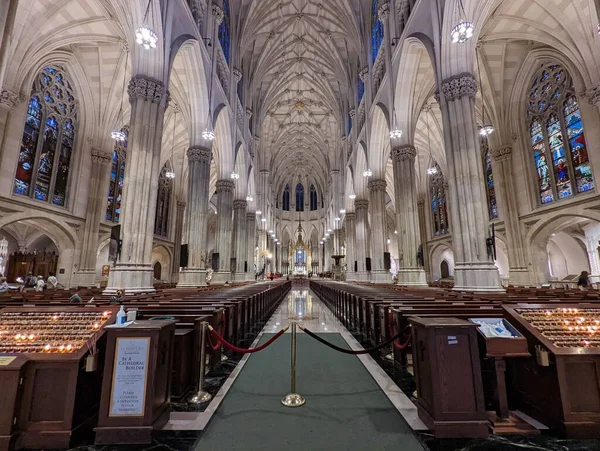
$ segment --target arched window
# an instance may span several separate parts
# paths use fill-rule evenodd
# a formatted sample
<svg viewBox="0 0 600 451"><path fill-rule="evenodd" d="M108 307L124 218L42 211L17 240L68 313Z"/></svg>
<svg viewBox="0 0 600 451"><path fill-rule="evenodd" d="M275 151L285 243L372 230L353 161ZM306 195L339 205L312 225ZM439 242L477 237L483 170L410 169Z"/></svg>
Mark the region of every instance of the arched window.
<svg viewBox="0 0 600 451"><path fill-rule="evenodd" d="M437 163L428 171L430 175L429 183L431 199L431 204L433 219L433 231L435 236L446 234L449 232L445 188L445 179L439 166Z"/></svg>
<svg viewBox="0 0 600 451"><path fill-rule="evenodd" d="M171 172L171 167L169 162L166 162L161 171L159 178L158 191L156 205L155 221L154 234L163 237L168 237L168 233L169 227L168 227L172 193L173 185L173 179L168 177L166 173Z"/></svg>
<svg viewBox="0 0 600 451"><path fill-rule="evenodd" d="M536 171L538 175L538 187L541 205L555 200L570 197L575 194L587 192L594 189L594 181L588 155L580 109L571 77L562 66L554 64L544 64L533 79L527 102L528 124ZM564 150L567 142L568 149Z"/></svg>
<svg viewBox="0 0 600 451"><path fill-rule="evenodd" d="M371 26L372 62L374 63L377 58L383 40L384 34L384 30L383 23L379 19L378 14L379 4L379 0L373 0L372 7Z"/></svg>
<svg viewBox="0 0 600 451"><path fill-rule="evenodd" d="M60 206L65 206L66 201L71 160L76 136L77 122L77 102L72 85L66 72L59 67L45 67L34 81L22 138L13 190L15 194L24 195Z"/></svg>
<svg viewBox="0 0 600 451"><path fill-rule="evenodd" d="M126 137L124 141L116 141L114 146L108 193L108 200L105 220L118 223L119 221L123 191L123 185L124 181L128 139L128 126L122 129Z"/></svg>
<svg viewBox="0 0 600 451"><path fill-rule="evenodd" d="M299 183L296 187L296 211L304 211L304 189L303 185Z"/></svg>
<svg viewBox="0 0 600 451"><path fill-rule="evenodd" d="M286 185L285 189L284 189L282 202L283 210L285 211L289 211L290 209L290 189L289 185Z"/></svg>
<svg viewBox="0 0 600 451"><path fill-rule="evenodd" d="M315 185L311 185L310 190L310 209L311 211L315 211L318 209L318 205L317 192L314 186Z"/></svg>
<svg viewBox="0 0 600 451"><path fill-rule="evenodd" d="M218 38L224 55L227 62L229 63L230 49L230 13L229 4L228 0L223 0L223 19L219 27L218 34Z"/></svg>
<svg viewBox="0 0 600 451"><path fill-rule="evenodd" d="M487 140L481 140L481 147L485 180L486 182L486 190L488 203L489 215L490 219L498 219L498 211L492 167L491 156Z"/></svg>

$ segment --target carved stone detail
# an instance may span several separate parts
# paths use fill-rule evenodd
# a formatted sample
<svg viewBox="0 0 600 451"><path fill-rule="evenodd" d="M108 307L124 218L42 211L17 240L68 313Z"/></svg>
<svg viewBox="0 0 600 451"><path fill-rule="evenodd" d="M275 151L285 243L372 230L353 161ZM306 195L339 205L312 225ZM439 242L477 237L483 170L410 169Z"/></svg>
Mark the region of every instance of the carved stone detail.
<svg viewBox="0 0 600 451"><path fill-rule="evenodd" d="M212 153L211 149L199 146L196 146L188 148L187 153L188 161L192 162L193 161L202 162L200 163L210 164L212 159Z"/></svg>
<svg viewBox="0 0 600 451"><path fill-rule="evenodd" d="M419 209L424 208L425 204L425 200L422 198L421 198L417 200L417 206Z"/></svg>
<svg viewBox="0 0 600 451"><path fill-rule="evenodd" d="M389 1L387 0L383 0L380 5L378 9L378 16L382 23L385 25L390 13L390 8Z"/></svg>
<svg viewBox="0 0 600 451"><path fill-rule="evenodd" d="M212 14L214 18L216 26L218 27L221 23L224 17L224 13L223 9L219 6L213 3L212 8Z"/></svg>
<svg viewBox="0 0 600 451"><path fill-rule="evenodd" d="M367 66L360 70L359 75L361 81L366 82L366 81L368 77L369 70L368 66Z"/></svg>
<svg viewBox="0 0 600 451"><path fill-rule="evenodd" d="M182 200L177 200L177 209L180 210L184 210L186 206L186 202Z"/></svg>
<svg viewBox="0 0 600 451"><path fill-rule="evenodd" d="M156 79L142 75L136 75L130 79L128 87L129 102L131 103L139 99L148 101L154 103L160 103L163 98L163 96L168 95L162 82Z"/></svg>
<svg viewBox="0 0 600 451"><path fill-rule="evenodd" d="M234 200L233 203L233 209L246 209L248 204L246 200Z"/></svg>
<svg viewBox="0 0 600 451"><path fill-rule="evenodd" d="M512 147L510 146L504 146L499 148L491 149L491 154L494 160L499 162L502 161L510 160L512 155Z"/></svg>
<svg viewBox="0 0 600 451"><path fill-rule="evenodd" d="M354 119L356 115L356 111L355 108L351 108L353 109L350 109L349 114L351 119Z"/></svg>
<svg viewBox="0 0 600 451"><path fill-rule="evenodd" d="M338 175L340 174L340 170L336 169L334 169L330 171L331 176Z"/></svg>
<svg viewBox="0 0 600 451"><path fill-rule="evenodd" d="M216 183L216 189L217 193L224 192L233 192L235 187L235 185L233 181L229 180L218 180Z"/></svg>
<svg viewBox="0 0 600 451"><path fill-rule="evenodd" d="M585 92L585 97L590 104L596 107L600 105L600 85L596 85Z"/></svg>
<svg viewBox="0 0 600 451"><path fill-rule="evenodd" d="M23 101L24 97L13 91L5 88L0 91L0 106L7 107L5 108L11 109L19 103Z"/></svg>
<svg viewBox="0 0 600 451"><path fill-rule="evenodd" d="M95 164L99 164L103 166L107 166L111 163L112 159L112 153L101 149L93 148L91 149L92 163Z"/></svg>
<svg viewBox="0 0 600 451"><path fill-rule="evenodd" d="M269 171L267 170L260 170L260 174L264 176L268 176L269 175Z"/></svg>
<svg viewBox="0 0 600 451"><path fill-rule="evenodd" d="M365 199L358 199L354 201L355 210L356 209L368 209L369 203L369 201Z"/></svg>
<svg viewBox="0 0 600 451"><path fill-rule="evenodd" d="M248 108L246 108L245 114L246 112L246 116L249 120L252 117L253 113L252 109Z"/></svg>
<svg viewBox="0 0 600 451"><path fill-rule="evenodd" d="M354 221L356 219L356 215L355 212L347 212L345 215L345 220L348 221Z"/></svg>
<svg viewBox="0 0 600 451"><path fill-rule="evenodd" d="M233 68L232 71L233 76L236 83L238 83L240 82L242 78L242 74L241 70L237 69L238 68Z"/></svg>
<svg viewBox="0 0 600 451"><path fill-rule="evenodd" d="M466 96L467 96L474 100L478 88L476 79L471 73L464 73L450 77L442 82L442 92L447 102L456 100Z"/></svg>
<svg viewBox="0 0 600 451"><path fill-rule="evenodd" d="M368 188L369 190L378 191L385 191L387 186L387 182L384 180L379 179L381 180L370 180L368 183Z"/></svg>
<svg viewBox="0 0 600 451"><path fill-rule="evenodd" d="M393 161L400 162L411 160L414 162L417 152L415 147L411 145L404 145L406 146L401 146L393 148L391 154L392 152L392 157Z"/></svg>

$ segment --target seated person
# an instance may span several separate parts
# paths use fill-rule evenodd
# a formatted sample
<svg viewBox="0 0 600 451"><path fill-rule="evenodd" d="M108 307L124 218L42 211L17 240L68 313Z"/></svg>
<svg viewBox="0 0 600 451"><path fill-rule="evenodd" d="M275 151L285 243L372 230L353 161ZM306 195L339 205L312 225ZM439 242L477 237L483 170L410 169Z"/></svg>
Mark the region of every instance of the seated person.
<svg viewBox="0 0 600 451"><path fill-rule="evenodd" d="M36 282L35 287L35 291L41 292L44 291L46 285L44 280L42 276L40 275L39 275Z"/></svg>
<svg viewBox="0 0 600 451"><path fill-rule="evenodd" d="M82 302L82 299L80 295L79 296L79 291L76 291L69 299L69 303L74 304L78 304Z"/></svg>
<svg viewBox="0 0 600 451"><path fill-rule="evenodd" d="M115 305L119 305L123 303L123 291L121 290L117 290L115 295L111 296L109 303Z"/></svg>
<svg viewBox="0 0 600 451"><path fill-rule="evenodd" d="M47 285L49 289L53 289L54 290L56 289L58 285L58 281L54 273L50 273L50 274L47 280Z"/></svg>

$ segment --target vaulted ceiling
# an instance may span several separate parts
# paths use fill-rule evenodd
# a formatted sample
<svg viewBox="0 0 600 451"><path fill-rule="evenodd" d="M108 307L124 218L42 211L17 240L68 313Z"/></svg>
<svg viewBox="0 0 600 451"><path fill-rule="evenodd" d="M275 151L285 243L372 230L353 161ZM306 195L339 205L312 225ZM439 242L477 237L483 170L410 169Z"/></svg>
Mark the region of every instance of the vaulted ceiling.
<svg viewBox="0 0 600 451"><path fill-rule="evenodd" d="M322 186L326 185L334 153L339 151L348 111L348 94L351 90L351 67L356 65L361 42L356 16L348 0L330 0L319 2L308 0L290 0L286 1L263 0L253 2L243 28L241 39L244 65L249 69L254 102L253 109L258 121L262 152L262 167L270 169L275 176L274 188L300 177L308 177Z"/></svg>

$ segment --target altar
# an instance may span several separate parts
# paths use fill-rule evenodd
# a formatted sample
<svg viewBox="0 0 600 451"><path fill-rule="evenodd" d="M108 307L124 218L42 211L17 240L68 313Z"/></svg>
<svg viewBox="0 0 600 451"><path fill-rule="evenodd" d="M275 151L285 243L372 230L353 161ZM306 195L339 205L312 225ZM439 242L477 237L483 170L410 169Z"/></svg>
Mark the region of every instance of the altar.
<svg viewBox="0 0 600 451"><path fill-rule="evenodd" d="M308 276L308 268L310 268L312 262L310 245L305 243L303 240L303 234L304 232L301 223L301 218L299 218L299 224L296 231L297 235L296 243L290 247L289 261L292 261L293 275L304 276Z"/></svg>

